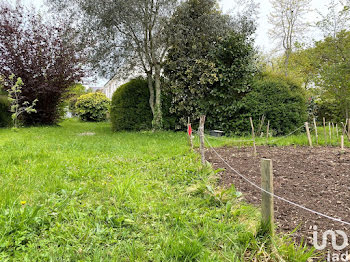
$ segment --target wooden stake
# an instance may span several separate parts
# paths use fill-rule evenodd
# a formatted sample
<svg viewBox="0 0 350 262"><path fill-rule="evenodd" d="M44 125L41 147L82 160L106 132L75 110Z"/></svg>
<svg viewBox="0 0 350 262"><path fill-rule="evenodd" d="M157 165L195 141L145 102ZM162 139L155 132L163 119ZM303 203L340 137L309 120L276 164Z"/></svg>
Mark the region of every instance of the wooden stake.
<svg viewBox="0 0 350 262"><path fill-rule="evenodd" d="M344 151L344 137L342 134L341 139L341 151Z"/></svg>
<svg viewBox="0 0 350 262"><path fill-rule="evenodd" d="M202 165L205 165L205 149L204 132L204 128L205 120L206 116L205 115L201 115L200 118L199 130L200 136L200 145L201 161Z"/></svg>
<svg viewBox="0 0 350 262"><path fill-rule="evenodd" d="M269 134L270 120L268 120L267 126L266 139L267 144L268 142Z"/></svg>
<svg viewBox="0 0 350 262"><path fill-rule="evenodd" d="M324 134L325 144L327 144L327 139L326 124L325 117L323 117L323 122Z"/></svg>
<svg viewBox="0 0 350 262"><path fill-rule="evenodd" d="M262 129L265 119L265 115L263 115L261 120L260 123L259 128L257 134L259 137L261 134Z"/></svg>
<svg viewBox="0 0 350 262"><path fill-rule="evenodd" d="M336 122L336 128L335 126L336 130L336 135L338 139L339 135L338 124Z"/></svg>
<svg viewBox="0 0 350 262"><path fill-rule="evenodd" d="M191 145L191 149L193 149L193 147L192 134L191 134L188 132L189 142L190 147ZM188 131L189 129L191 127L190 118L189 116L188 119Z"/></svg>
<svg viewBox="0 0 350 262"><path fill-rule="evenodd" d="M261 185L263 190L268 191L266 192L262 192L262 224L269 234L274 235L274 230L273 226L274 220L274 208L273 197L272 195L274 191L273 188L273 170L272 161L269 159L262 159L261 162ZM267 192L272 193L268 194Z"/></svg>
<svg viewBox="0 0 350 262"><path fill-rule="evenodd" d="M308 122L305 122L305 126L306 130L309 143L309 146L312 147L312 143L309 127Z"/></svg>
<svg viewBox="0 0 350 262"><path fill-rule="evenodd" d="M336 136L335 131L335 126L333 122L332 123L332 136L335 137Z"/></svg>
<svg viewBox="0 0 350 262"><path fill-rule="evenodd" d="M329 121L329 144L332 144L332 137L331 128L331 124Z"/></svg>
<svg viewBox="0 0 350 262"><path fill-rule="evenodd" d="M254 152L254 156L258 155L257 154L255 139L254 125L253 122L252 117L250 117L250 122L252 131L253 145Z"/></svg>
<svg viewBox="0 0 350 262"><path fill-rule="evenodd" d="M315 131L316 143L318 146L318 133L316 121L316 118L313 118L314 127Z"/></svg>

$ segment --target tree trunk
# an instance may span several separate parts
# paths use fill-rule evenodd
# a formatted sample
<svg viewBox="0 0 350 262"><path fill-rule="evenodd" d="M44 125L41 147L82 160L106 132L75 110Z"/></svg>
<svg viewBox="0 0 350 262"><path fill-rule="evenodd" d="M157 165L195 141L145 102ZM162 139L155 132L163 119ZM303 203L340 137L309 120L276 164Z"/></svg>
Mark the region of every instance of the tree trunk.
<svg viewBox="0 0 350 262"><path fill-rule="evenodd" d="M285 57L284 66L285 67L284 70L285 76L288 76L288 72L289 60L291 52L290 48L289 50L288 48L285 53Z"/></svg>
<svg viewBox="0 0 350 262"><path fill-rule="evenodd" d="M162 114L161 95L161 87L160 78L161 68L159 63L158 62L155 66L155 99L154 112L152 125L154 130L161 130L162 128Z"/></svg>
<svg viewBox="0 0 350 262"><path fill-rule="evenodd" d="M147 75L148 85L150 94L149 103L152 111L153 117L155 113L154 106L154 91L153 80L152 71L151 69L148 73L147 71Z"/></svg>

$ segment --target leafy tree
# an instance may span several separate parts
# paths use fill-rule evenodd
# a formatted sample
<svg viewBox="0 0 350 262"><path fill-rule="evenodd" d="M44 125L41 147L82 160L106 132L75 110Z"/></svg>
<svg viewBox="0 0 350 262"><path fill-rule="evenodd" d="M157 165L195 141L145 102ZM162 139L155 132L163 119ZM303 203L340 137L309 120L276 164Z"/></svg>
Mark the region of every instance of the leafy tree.
<svg viewBox="0 0 350 262"><path fill-rule="evenodd" d="M292 77L301 84L307 89L313 87L314 83L314 79L317 74L317 62L315 59L315 53L313 47L307 47L300 45L292 54L290 58L289 68L288 69L290 77Z"/></svg>
<svg viewBox="0 0 350 262"><path fill-rule="evenodd" d="M165 69L165 74L170 84L169 91L173 98L173 110L177 115L181 116L182 124L186 123L188 116L197 119L201 113L206 113L207 105L207 101L211 86L218 81L218 71L213 60L210 56L210 52L214 49L219 39L225 36L229 29L229 17L223 15L219 9L215 0L188 0L178 7L171 20L171 27L174 28L173 35L170 40L171 46L168 53Z"/></svg>
<svg viewBox="0 0 350 262"><path fill-rule="evenodd" d="M251 90L254 75L257 73L256 60L256 52L253 46L253 40L249 34L238 33L232 32L218 43L217 47L214 51L213 57L215 62L215 68L217 68L219 79L212 87L210 91L210 95L208 100L207 127L213 129L220 129L231 133L234 129L236 120L241 112L240 111L243 105L242 100L247 93Z"/></svg>
<svg viewBox="0 0 350 262"><path fill-rule="evenodd" d="M322 41L316 42L314 49L315 61L317 61L317 76L315 80L316 85L321 87L321 94L329 99L334 97L334 101L338 101L344 117L348 117L349 113L348 111L350 106L350 32L342 31L336 35L336 38L331 37L327 37Z"/></svg>
<svg viewBox="0 0 350 262"><path fill-rule="evenodd" d="M21 78L18 78L15 83L15 76L11 74L10 78L11 86L12 87L8 89L8 100L10 103L10 110L12 113L12 117L14 129L19 127L19 118L23 113L32 114L30 113L35 113L37 112L34 107L35 107L38 100L36 99L30 104L28 101L20 102L24 100L21 94L22 92L23 83Z"/></svg>
<svg viewBox="0 0 350 262"><path fill-rule="evenodd" d="M252 46L253 40L251 36L255 29L254 24L243 16L236 20L223 14L214 0L188 0L177 9L171 21L174 32L171 40L172 46L169 51L165 68L165 74L170 86L169 91L174 100L172 110L177 116L183 126L187 122L187 116L197 120L200 114L211 114L214 118L207 118L209 126L218 125L223 128L223 122L233 118L237 104L235 100L240 98L249 88L248 82L255 72L254 60L254 50Z"/></svg>
<svg viewBox="0 0 350 262"><path fill-rule="evenodd" d="M321 16L321 20L317 22L317 26L321 29L325 37L331 37L336 38L337 34L342 31L349 29L350 21L350 0L331 0L329 4L326 7L327 13L323 14L319 12Z"/></svg>
<svg viewBox="0 0 350 262"><path fill-rule="evenodd" d="M102 0L98 1L92 0L73 1L67 0L48 0L58 12L64 12L69 9L68 13L72 18L81 17L73 23L78 24L79 31L77 34L80 42L88 48L84 49L89 53L89 60L92 66L105 76L110 77L117 73L124 73L122 69L123 67L130 75L130 71L141 68L148 78L148 84L150 95L149 102L153 115L153 129L162 129L161 80L161 73L165 56L169 48L169 43L168 38L172 31L167 22L177 4L178 0Z"/></svg>
<svg viewBox="0 0 350 262"><path fill-rule="evenodd" d="M293 50L293 48L298 39L304 34L306 29L308 25L305 21L305 15L307 15L310 10L310 4L311 0L271 0L272 10L269 17L269 21L273 27L269 32L271 37L278 42L278 47L284 49L284 72L287 77L288 73L289 61Z"/></svg>
<svg viewBox="0 0 350 262"><path fill-rule="evenodd" d="M31 114L25 113L22 115L24 124L54 124L59 119L58 106L61 101L62 95L67 89L71 85L82 77L82 71L80 65L81 59L76 52L75 44L71 42L66 42L62 40L62 36L66 31L64 26L58 25L60 21L56 21L56 26L44 22L36 13L27 10L20 6L15 7L0 5L0 75L3 75L7 80L11 74L21 77L24 83L21 94L23 98L20 102L27 101L31 104L35 99L39 99L36 105L37 114ZM11 87L5 87L6 90Z"/></svg>

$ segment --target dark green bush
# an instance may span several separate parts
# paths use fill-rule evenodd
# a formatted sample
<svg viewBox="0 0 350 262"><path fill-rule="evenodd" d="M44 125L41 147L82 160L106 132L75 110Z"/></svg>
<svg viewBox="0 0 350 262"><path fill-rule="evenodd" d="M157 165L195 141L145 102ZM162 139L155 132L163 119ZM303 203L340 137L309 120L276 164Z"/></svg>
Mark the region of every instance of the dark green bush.
<svg viewBox="0 0 350 262"><path fill-rule="evenodd" d="M319 122L322 122L323 118L324 116L326 120L327 121L332 121L340 123L340 122L344 122L346 117L346 111L342 110L342 106L340 102L333 98L319 97L321 98L317 99L315 103L317 108L317 113L316 117Z"/></svg>
<svg viewBox="0 0 350 262"><path fill-rule="evenodd" d="M267 120L270 120L270 128L274 133L276 135L283 135L293 131L304 123L307 119L307 104L305 94L303 89L295 83L287 78L281 76L265 75L255 80L253 84L252 89L242 100L242 107L240 116L240 120L236 122L236 129L241 133L246 133L250 132L249 116L253 118L255 127L259 127L259 120L264 114Z"/></svg>
<svg viewBox="0 0 350 262"><path fill-rule="evenodd" d="M0 127L6 127L10 125L11 123L11 122L10 103L7 98L7 96L3 95L0 94Z"/></svg>
<svg viewBox="0 0 350 262"><path fill-rule="evenodd" d="M147 81L141 78L136 78L118 88L113 95L111 109L111 117L112 127L114 131L129 130L135 130L150 129L152 126L152 112L149 103L149 91Z"/></svg>
<svg viewBox="0 0 350 262"><path fill-rule="evenodd" d="M77 113L80 118L84 121L90 121L95 122L102 121L106 120L107 114L109 110L110 104L110 100L103 94L98 92L96 93L91 93L80 96L77 100L76 107Z"/></svg>

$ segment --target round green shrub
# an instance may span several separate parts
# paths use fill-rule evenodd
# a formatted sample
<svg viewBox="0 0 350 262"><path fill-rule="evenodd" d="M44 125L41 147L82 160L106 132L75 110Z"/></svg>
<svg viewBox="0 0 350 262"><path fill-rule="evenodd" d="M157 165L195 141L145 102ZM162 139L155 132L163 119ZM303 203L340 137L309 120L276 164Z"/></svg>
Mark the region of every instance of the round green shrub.
<svg viewBox="0 0 350 262"><path fill-rule="evenodd" d="M78 116L84 121L90 121L95 122L102 121L106 120L110 105L110 100L102 93L96 92L98 93L91 93L80 96L77 100L76 104L76 108Z"/></svg>
<svg viewBox="0 0 350 262"><path fill-rule="evenodd" d="M147 81L142 78L136 78L121 86L115 91L112 98L111 113L111 117L112 127L114 131L129 130L135 130L150 129L152 126L152 112L149 103L149 90Z"/></svg>
<svg viewBox="0 0 350 262"><path fill-rule="evenodd" d="M11 125L11 120L10 103L7 98L7 97L8 96L0 95L0 127L7 127Z"/></svg>
<svg viewBox="0 0 350 262"><path fill-rule="evenodd" d="M255 80L252 86L252 90L242 99L242 110L240 116L240 120L237 125L241 132L250 132L249 116L253 118L255 127L259 127L259 120L264 114L267 120L270 120L270 128L274 133L276 135L284 135L293 131L304 124L307 119L307 103L305 93L301 86L295 83L291 80L283 76L265 75Z"/></svg>

